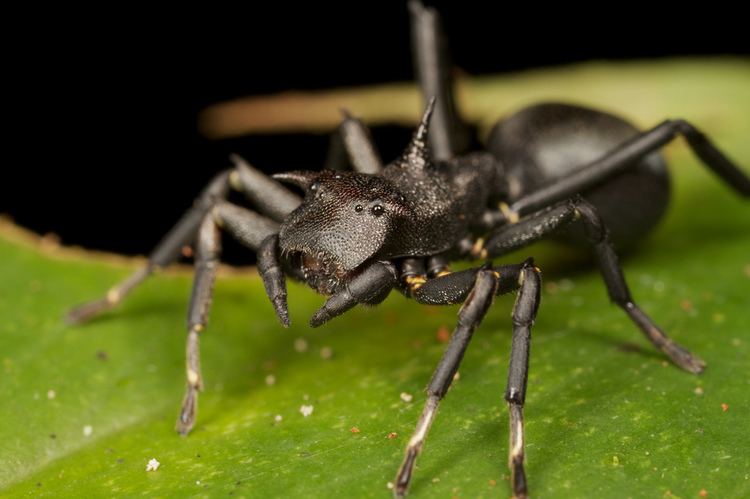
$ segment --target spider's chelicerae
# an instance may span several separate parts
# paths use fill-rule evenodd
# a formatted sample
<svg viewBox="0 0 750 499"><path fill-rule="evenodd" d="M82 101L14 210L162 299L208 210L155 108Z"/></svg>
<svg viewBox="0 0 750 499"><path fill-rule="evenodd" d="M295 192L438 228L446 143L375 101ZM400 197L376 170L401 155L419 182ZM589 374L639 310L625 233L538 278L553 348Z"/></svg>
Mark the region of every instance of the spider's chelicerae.
<svg viewBox="0 0 750 499"><path fill-rule="evenodd" d="M473 334L497 295L518 291L512 315L512 346L505 398L509 404L511 485L515 498L527 497L524 457L523 408L527 381L531 330L540 300L541 274L530 259L517 264L494 266L488 261L573 225L563 238L592 246L610 297L657 348L680 367L695 374L704 370L704 362L671 339L640 309L631 296L612 245L638 240L656 224L666 209L669 193L667 168L657 150L681 134L698 157L729 186L745 197L750 196L750 180L694 126L683 120L668 120L645 132L608 113L570 105L551 103L531 106L498 123L490 135L486 152L466 152L468 132L454 105L452 83L437 13L415 1L410 2L413 50L418 80L428 107L403 155L384 167L363 123L347 115L337 132L339 156L323 171L295 171L267 177L234 155L234 168L218 175L150 255L148 265L112 289L103 298L70 311L72 322L82 322L120 302L131 290L155 270L176 261L184 244L195 244L195 277L188 315L187 358L187 388L177 424L178 432L188 434L195 422L198 392L202 387L199 359L199 337L206 324L220 252L220 227L257 253L259 270L268 295L283 326L289 324L285 275L302 281L329 298L309 322L315 328L359 304L379 304L394 288L421 303L439 305L462 303L456 328L427 388L428 398L395 480L395 495L405 495L417 456ZM230 188L243 192L258 212L225 201ZM472 259L487 262L468 270L450 272L448 262L454 259ZM279 182L291 183L305 191L304 200ZM340 165L351 165L354 171L344 171Z"/></svg>

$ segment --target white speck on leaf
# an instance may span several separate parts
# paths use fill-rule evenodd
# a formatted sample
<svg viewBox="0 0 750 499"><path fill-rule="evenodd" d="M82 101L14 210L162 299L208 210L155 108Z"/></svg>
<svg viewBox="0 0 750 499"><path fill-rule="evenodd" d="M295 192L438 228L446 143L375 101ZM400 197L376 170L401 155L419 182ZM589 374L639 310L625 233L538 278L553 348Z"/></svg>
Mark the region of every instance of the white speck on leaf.
<svg viewBox="0 0 750 499"><path fill-rule="evenodd" d="M271 386L275 384L276 383L276 379L274 375L272 374L270 374L265 377L265 381L266 385Z"/></svg>
<svg viewBox="0 0 750 499"><path fill-rule="evenodd" d="M154 458L150 459L146 466L146 471L157 471L160 465L160 462Z"/></svg>
<svg viewBox="0 0 750 499"><path fill-rule="evenodd" d="M55 390L50 389L47 393L47 397L50 401L51 400L56 398L56 394Z"/></svg>
<svg viewBox="0 0 750 499"><path fill-rule="evenodd" d="M93 427L90 425L86 425L83 429L83 433L84 437L89 437L92 435L93 431Z"/></svg>
<svg viewBox="0 0 750 499"><path fill-rule="evenodd" d="M306 339L302 338L297 338L294 342L294 348L297 352L302 353L308 350L308 343Z"/></svg>
<svg viewBox="0 0 750 499"><path fill-rule="evenodd" d="M307 417L311 415L314 409L315 408L311 405L302 405L300 408L300 413L305 417Z"/></svg>
<svg viewBox="0 0 750 499"><path fill-rule="evenodd" d="M281 422L283 419L282 415L278 414L274 417L274 421L277 423Z"/></svg>
<svg viewBox="0 0 750 499"><path fill-rule="evenodd" d="M408 403L409 401L410 403L413 399L413 397L411 394L404 392L403 391L400 395L401 400Z"/></svg>

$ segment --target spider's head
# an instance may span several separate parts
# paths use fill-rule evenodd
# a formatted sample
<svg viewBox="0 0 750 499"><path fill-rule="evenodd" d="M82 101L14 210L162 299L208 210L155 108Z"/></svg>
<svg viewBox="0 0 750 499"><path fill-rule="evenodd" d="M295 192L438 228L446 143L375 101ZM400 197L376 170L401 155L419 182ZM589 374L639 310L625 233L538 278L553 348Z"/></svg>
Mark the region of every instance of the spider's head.
<svg viewBox="0 0 750 499"><path fill-rule="evenodd" d="M283 258L291 265L302 271L306 282L320 293L331 294L343 283L360 271L362 265L380 252L397 231L401 220L409 215L410 209L397 189L388 181L376 176L358 173L328 170L320 172L298 171L273 175L276 179L297 185L306 191L304 201L281 225L279 236L280 247Z"/></svg>

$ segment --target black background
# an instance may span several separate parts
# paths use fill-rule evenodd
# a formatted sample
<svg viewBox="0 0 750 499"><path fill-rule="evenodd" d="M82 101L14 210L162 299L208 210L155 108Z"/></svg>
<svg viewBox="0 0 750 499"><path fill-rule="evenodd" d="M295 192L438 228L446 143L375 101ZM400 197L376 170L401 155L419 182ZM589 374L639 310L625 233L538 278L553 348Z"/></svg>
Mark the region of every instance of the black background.
<svg viewBox="0 0 750 499"><path fill-rule="evenodd" d="M20 224L41 233L54 232L66 243L127 253L147 253L214 173L228 166L227 154L237 150L259 168L270 164L315 170L322 164L328 142L327 136L292 134L209 142L198 134L195 123L197 113L208 104L241 95L272 93L292 89L315 89L411 80L407 7L402 2L352 3L345 5L265 5L240 12L207 12L197 8L166 12L73 10L26 12L8 20L17 31L7 36L4 51L6 134L0 212L8 213ZM455 64L470 74L496 73L596 59L654 58L678 55L747 54L742 14L711 6L711 11L669 11L659 16L633 5L604 4L581 11L548 12L540 3L512 9L504 3L440 2ZM411 132L394 126L374 130L385 159L397 154ZM230 248L230 261L246 261Z"/></svg>

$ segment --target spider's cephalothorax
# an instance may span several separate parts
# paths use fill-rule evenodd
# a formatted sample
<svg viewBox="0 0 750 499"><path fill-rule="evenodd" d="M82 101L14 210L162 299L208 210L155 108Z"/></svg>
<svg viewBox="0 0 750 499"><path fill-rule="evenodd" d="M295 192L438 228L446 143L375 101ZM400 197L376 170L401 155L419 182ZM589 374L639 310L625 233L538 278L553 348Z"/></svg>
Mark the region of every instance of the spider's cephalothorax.
<svg viewBox="0 0 750 499"><path fill-rule="evenodd" d="M105 297L71 310L69 320L80 323L116 304L154 270L176 261L185 244L194 244L196 273L188 315L186 391L177 425L178 432L189 433L195 422L198 392L202 387L199 357L199 336L206 326L220 250L219 226L258 254L258 267L269 298L283 326L289 324L285 275L305 282L318 292L330 296L309 322L318 327L358 304L378 304L395 288L420 303L436 305L463 303L455 330L429 384L425 406L396 477L394 491L398 497L406 493L415 464L440 403L447 392L474 332L497 294L518 291L512 317L512 342L505 398L509 406L511 487L516 498L527 497L524 452L523 406L525 399L531 332L540 299L541 276L531 259L515 264L494 266L490 263L453 273L447 268L450 258L489 260L571 227L581 229L562 237L592 248L610 297L654 345L682 369L699 374L706 364L670 338L638 307L631 295L611 242L631 243L649 231L663 214L669 196L667 171L656 150L681 134L699 158L728 185L743 196L750 196L750 179L692 125L683 120L669 120L645 132L608 113L565 104L533 105L500 122L490 135L487 152L466 152L468 130L458 117L438 14L414 0L410 2L413 50L418 79L429 106L403 156L384 167L363 123L347 115L335 135L327 170L289 172L270 178L233 155L234 168L218 175L150 255L148 265L109 291ZM229 203L225 200L230 187L244 193L258 212ZM304 200L278 182L293 183L305 192Z"/></svg>
<svg viewBox="0 0 750 499"><path fill-rule="evenodd" d="M281 224L278 236L281 255L286 264L300 271L305 282L322 294L331 294L360 271L365 262L403 257L418 257L439 254L454 248L458 242L469 237L485 209L489 198L500 194L504 181L497 162L488 154L476 154L461 160L438 165L432 161L426 144L428 125L432 110L430 106L403 156L385 167L379 174L326 170L320 172L298 171L274 175L276 179L296 185L306 191L302 203Z"/></svg>

